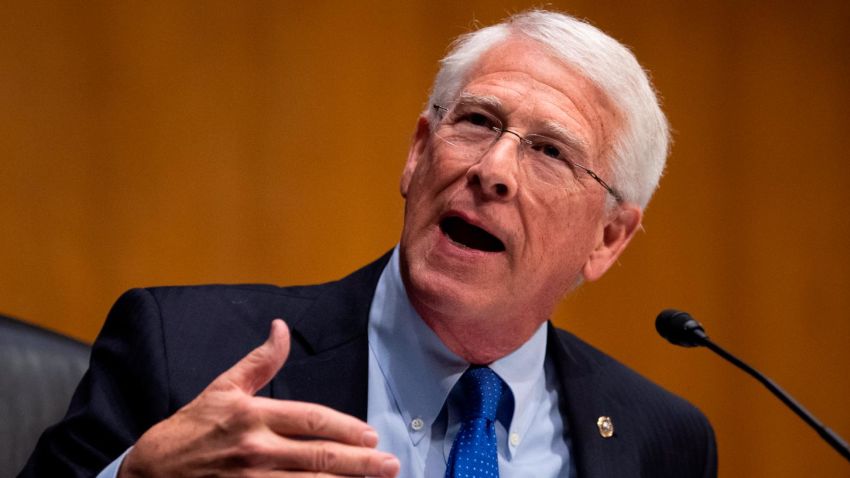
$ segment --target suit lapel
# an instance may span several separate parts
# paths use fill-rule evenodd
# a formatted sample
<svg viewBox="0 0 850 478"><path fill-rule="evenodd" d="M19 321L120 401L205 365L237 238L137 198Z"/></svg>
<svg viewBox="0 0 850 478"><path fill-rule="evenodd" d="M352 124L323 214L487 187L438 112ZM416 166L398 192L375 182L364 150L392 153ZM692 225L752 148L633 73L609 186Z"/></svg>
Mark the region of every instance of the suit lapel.
<svg viewBox="0 0 850 478"><path fill-rule="evenodd" d="M389 254L340 281L310 288L310 292L315 292L310 306L288 322L293 335L290 358L280 373L271 381L271 397L320 403L361 419L367 420L368 370L368 316L377 282L389 258ZM640 469L633 438L628 436L628 427L618 427L618 423L628 423L624 408L605 392L607 388L604 371L593 358L582 353L582 345L569 334L559 335L550 323L547 353L555 363L561 387L561 408L579 478L639 477ZM610 438L602 438L596 422L600 416L610 416L615 424L615 435Z"/></svg>
<svg viewBox="0 0 850 478"><path fill-rule="evenodd" d="M366 421L367 416L368 374L368 316L377 282L390 256L388 252L380 259L339 281L311 288L316 294L312 305L301 314L289 321L292 334L292 350L288 361L282 370L271 382L271 397L319 403Z"/></svg>
<svg viewBox="0 0 850 478"><path fill-rule="evenodd" d="M287 364L275 380L272 386L272 395L276 397L322 404L365 421L367 417L368 367L368 347L365 337L349 343L332 353L322 353L315 356Z"/></svg>
<svg viewBox="0 0 850 478"><path fill-rule="evenodd" d="M548 342L548 355L554 359L561 384L561 410L579 478L633 477L641 474L633 437L628 436L628 427L617 426L629 422L624 409L606 393L606 377L602 368L590 357L581 355L581 347L571 347L572 336L560 336L550 323ZM610 417L615 427L615 434L609 438L603 437L597 423L600 417Z"/></svg>

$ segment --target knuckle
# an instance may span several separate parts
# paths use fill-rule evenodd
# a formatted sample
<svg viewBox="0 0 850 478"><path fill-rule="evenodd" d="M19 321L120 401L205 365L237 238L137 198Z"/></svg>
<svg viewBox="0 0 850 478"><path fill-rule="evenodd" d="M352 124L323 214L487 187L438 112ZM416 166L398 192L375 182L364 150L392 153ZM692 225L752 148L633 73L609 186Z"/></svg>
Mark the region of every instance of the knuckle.
<svg viewBox="0 0 850 478"><path fill-rule="evenodd" d="M224 422L223 427L227 431L231 432L250 429L262 421L261 414L252 404L248 398L234 401L230 406L230 413L228 417Z"/></svg>
<svg viewBox="0 0 850 478"><path fill-rule="evenodd" d="M243 454L251 456L255 456L263 454L266 450L265 445L256 437L252 434L244 435L240 443L239 447Z"/></svg>
<svg viewBox="0 0 850 478"><path fill-rule="evenodd" d="M231 458L231 462L239 468L247 470L261 465L267 462L270 451L269 447L258 437L252 434L248 434L242 436L233 450Z"/></svg>
<svg viewBox="0 0 850 478"><path fill-rule="evenodd" d="M304 420L306 431L311 434L316 434L324 430L328 420L322 410L314 407L310 407L305 411Z"/></svg>
<svg viewBox="0 0 850 478"><path fill-rule="evenodd" d="M321 443L316 446L312 459L313 470L318 471L322 471L333 470L337 464L339 457L335 450L327 443Z"/></svg>

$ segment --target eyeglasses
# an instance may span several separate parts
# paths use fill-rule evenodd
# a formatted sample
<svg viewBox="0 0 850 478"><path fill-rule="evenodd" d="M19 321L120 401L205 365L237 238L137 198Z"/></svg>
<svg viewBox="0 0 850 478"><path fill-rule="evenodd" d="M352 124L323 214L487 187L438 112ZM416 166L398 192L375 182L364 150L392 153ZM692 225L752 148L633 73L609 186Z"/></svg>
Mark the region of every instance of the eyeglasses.
<svg viewBox="0 0 850 478"><path fill-rule="evenodd" d="M593 171L569 158L571 153L576 154L576 146L569 146L562 141L536 134L522 135L505 128L500 120L480 106L459 103L452 108L450 115L442 117L451 111L446 107L436 104L432 106L441 119L434 134L455 148L462 157L470 161L478 160L506 133L513 135L519 140L518 148L521 158L529 159L527 171L534 179L547 184L563 187L570 177L578 179L577 172L581 171L596 181L619 203L623 201L621 194L609 185Z"/></svg>

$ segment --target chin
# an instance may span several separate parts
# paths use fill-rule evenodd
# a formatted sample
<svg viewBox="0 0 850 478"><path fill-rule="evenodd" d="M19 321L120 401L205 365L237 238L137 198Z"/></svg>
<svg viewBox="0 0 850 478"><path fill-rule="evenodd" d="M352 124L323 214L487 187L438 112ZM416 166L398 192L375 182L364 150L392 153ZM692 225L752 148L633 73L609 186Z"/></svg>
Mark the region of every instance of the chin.
<svg viewBox="0 0 850 478"><path fill-rule="evenodd" d="M406 289L411 302L416 310L426 321L430 318L438 316L444 316L458 320L473 320L491 315L494 309L505 311L492 301L494 297L505 297L505 292L495 292L485 284L476 284L464 278L459 278L449 273L431 269L424 265L419 267L414 266L409 272L404 279Z"/></svg>

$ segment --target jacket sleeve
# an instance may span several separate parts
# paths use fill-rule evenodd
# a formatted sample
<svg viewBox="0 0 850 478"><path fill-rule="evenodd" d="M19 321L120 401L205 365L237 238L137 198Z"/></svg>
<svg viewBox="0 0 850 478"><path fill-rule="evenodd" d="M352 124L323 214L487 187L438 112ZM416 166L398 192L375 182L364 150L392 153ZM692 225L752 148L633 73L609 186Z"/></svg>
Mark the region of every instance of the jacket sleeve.
<svg viewBox="0 0 850 478"><path fill-rule="evenodd" d="M164 344L161 316L157 302L146 289L134 289L123 294L110 311L104 326L93 346L89 368L75 391L68 412L61 421L44 431L20 477L88 477L95 476L136 441L146 430L169 415L169 372Z"/></svg>

